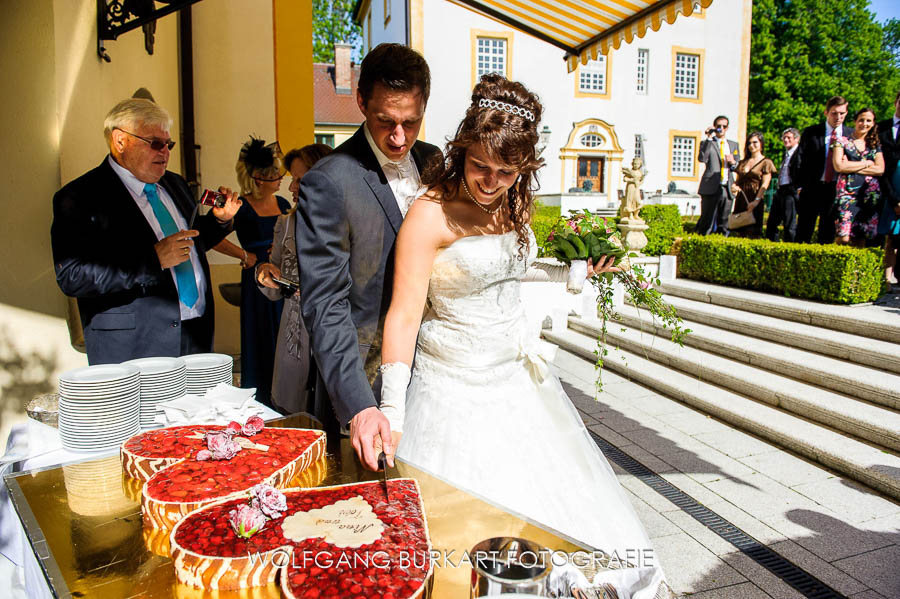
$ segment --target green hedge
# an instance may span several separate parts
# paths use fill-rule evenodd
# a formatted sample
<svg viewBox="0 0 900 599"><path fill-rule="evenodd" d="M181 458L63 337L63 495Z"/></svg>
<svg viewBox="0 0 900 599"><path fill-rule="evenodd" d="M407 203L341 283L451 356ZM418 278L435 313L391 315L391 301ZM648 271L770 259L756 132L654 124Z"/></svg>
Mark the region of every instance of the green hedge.
<svg viewBox="0 0 900 599"><path fill-rule="evenodd" d="M646 205L641 208L639 215L650 227L644 232L648 240L648 244L642 251L646 256L656 256L668 253L676 237L682 237L684 234L681 217L677 205Z"/></svg>
<svg viewBox="0 0 900 599"><path fill-rule="evenodd" d="M872 301L880 295L883 286L884 274L882 264L883 250L852 248L847 246L776 243L767 240L726 238L718 235L706 236L691 235L682 240L679 256L679 275L688 278L749 289L775 292L788 296L834 303L849 304Z"/></svg>
<svg viewBox="0 0 900 599"><path fill-rule="evenodd" d="M536 204L534 213L532 219L531 226L535 234L537 242L539 256L543 256L543 248L546 242L546 239L553 225L557 220L562 212L560 206L545 206L541 204Z"/></svg>

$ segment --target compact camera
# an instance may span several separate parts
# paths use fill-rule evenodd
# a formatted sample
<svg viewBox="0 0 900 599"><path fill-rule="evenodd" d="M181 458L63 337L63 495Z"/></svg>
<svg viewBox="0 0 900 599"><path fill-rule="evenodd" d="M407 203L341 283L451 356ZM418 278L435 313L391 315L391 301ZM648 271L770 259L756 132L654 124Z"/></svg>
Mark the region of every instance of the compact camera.
<svg viewBox="0 0 900 599"><path fill-rule="evenodd" d="M207 206L220 208L224 207L227 199L225 195L208 189L205 189L200 199L200 204Z"/></svg>

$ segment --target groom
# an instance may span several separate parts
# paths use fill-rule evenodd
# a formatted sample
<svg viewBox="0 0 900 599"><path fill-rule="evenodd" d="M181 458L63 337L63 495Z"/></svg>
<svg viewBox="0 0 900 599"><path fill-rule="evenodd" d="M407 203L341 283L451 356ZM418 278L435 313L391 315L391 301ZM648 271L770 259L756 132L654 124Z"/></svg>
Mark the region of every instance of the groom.
<svg viewBox="0 0 900 599"><path fill-rule="evenodd" d="M392 456L390 424L377 407L375 385L380 363L383 325L392 295L395 238L411 201L415 199L427 161L441 159L439 148L417 140L430 90L430 70L423 56L400 44L382 44L373 49L362 62L356 99L365 121L355 134L305 175L300 184L296 231L303 317L310 334L311 347L318 368L314 412L332 434L349 426L352 445L366 468L377 470L376 437Z"/></svg>

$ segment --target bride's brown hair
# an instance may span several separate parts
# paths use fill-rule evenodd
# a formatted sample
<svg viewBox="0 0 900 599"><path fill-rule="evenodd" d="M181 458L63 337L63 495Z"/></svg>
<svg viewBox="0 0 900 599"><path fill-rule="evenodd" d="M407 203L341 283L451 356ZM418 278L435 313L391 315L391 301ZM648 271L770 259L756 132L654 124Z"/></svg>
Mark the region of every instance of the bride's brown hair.
<svg viewBox="0 0 900 599"><path fill-rule="evenodd" d="M529 240L526 227L530 221L534 195L539 187L535 172L545 164L537 155L536 146L539 140L538 128L543 108L537 96L520 83L511 81L497 74L483 75L473 91L471 103L453 139L447 142L444 162L438 161L426 168L422 181L430 188L438 188L443 197L456 197L463 175L467 148L480 143L491 159L518 171L519 176L507 194L510 217L517 234L521 256L527 251ZM479 106L481 99L499 102L528 111L534 119L529 120L525 115L507 112L499 108Z"/></svg>

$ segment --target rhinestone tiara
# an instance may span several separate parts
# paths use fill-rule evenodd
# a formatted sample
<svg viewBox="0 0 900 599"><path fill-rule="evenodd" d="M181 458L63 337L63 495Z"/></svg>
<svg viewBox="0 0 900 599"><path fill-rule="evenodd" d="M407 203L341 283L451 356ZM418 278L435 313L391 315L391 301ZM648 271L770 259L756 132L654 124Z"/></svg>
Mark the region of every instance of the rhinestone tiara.
<svg viewBox="0 0 900 599"><path fill-rule="evenodd" d="M500 110L522 117L533 122L535 118L534 114L530 111L522 107L496 100L485 99L483 98L479 100L479 107L484 108L488 108Z"/></svg>

